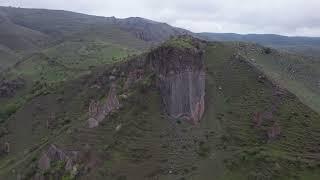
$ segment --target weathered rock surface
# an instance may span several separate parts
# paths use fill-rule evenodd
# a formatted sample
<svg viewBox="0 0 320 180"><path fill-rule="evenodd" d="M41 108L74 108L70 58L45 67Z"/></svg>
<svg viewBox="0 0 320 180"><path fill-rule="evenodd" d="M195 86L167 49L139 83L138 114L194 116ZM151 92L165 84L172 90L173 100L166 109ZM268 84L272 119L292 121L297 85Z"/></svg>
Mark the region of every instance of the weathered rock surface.
<svg viewBox="0 0 320 180"><path fill-rule="evenodd" d="M171 45L166 45L158 47L149 53L133 57L128 61L117 66L113 67L104 74L95 82L95 86L101 87L101 84L112 81L115 84L121 84L118 80L124 80L123 90L127 90L138 82L144 79L149 75L155 75L156 84L159 89L165 111L171 118L180 118L185 119L193 123L198 123L201 119L205 109L205 104L204 100L205 94L205 68L203 54L203 46L206 44L198 40L191 38L189 39L191 40L184 43L191 43L182 47ZM97 127L102 120L111 112L119 108L120 104L115 91L115 88L111 88L108 97L105 102L92 101L89 106L89 117L88 122L89 128ZM126 99L126 95L119 96Z"/></svg>
<svg viewBox="0 0 320 180"><path fill-rule="evenodd" d="M275 122L272 127L270 127L267 133L269 141L270 140L272 140L278 137L281 133L281 129L278 123L276 122Z"/></svg>
<svg viewBox="0 0 320 180"><path fill-rule="evenodd" d="M95 168L100 167L102 162L92 150L90 146L86 145L76 151L63 149L57 146L52 144L45 152L43 152L38 162L38 169L41 170L36 173L33 178L34 180L55 179L62 179L63 175L66 173L70 174L71 179L77 179L77 177L89 172L90 170ZM43 173L50 171L50 174ZM59 168L60 169L56 169L58 164Z"/></svg>
<svg viewBox="0 0 320 180"><path fill-rule="evenodd" d="M189 120L194 123L199 122L204 112L205 106L204 102L205 90L205 69L203 55L203 51L196 48L186 50L185 49L165 47L161 47L149 54L149 58L152 68L156 72L158 79L158 84L166 112L173 118L181 118Z"/></svg>
<svg viewBox="0 0 320 180"><path fill-rule="evenodd" d="M89 106L89 115L88 124L89 128L93 128L98 126L100 122L102 122L105 118L108 115L119 108L120 107L120 103L117 97L116 89L115 85L112 85L109 91L107 98L104 102L91 101L90 105Z"/></svg>
<svg viewBox="0 0 320 180"><path fill-rule="evenodd" d="M77 159L79 159L79 153L74 151L72 152L67 152L60 149L56 146L55 145L51 145L47 151L43 153L38 162L38 168L44 171L50 169L53 162L61 161L65 163L65 170L70 171L71 171L73 167L76 163Z"/></svg>
<svg viewBox="0 0 320 180"><path fill-rule="evenodd" d="M22 88L24 85L24 80L20 79L15 79L17 80L9 80L11 81L5 80L0 80L0 97L10 97L14 95L18 89Z"/></svg>
<svg viewBox="0 0 320 180"><path fill-rule="evenodd" d="M272 104L270 105L269 110L267 110L260 112L255 112L253 115L253 124L254 128L261 129L265 126L269 126L267 130L265 130L266 132L266 137L268 141L270 141L274 140L280 136L281 134L281 128L277 120L274 116L277 112L278 111L281 100L282 97L286 94L285 90L282 89L278 86L274 86L274 87L271 100L272 100Z"/></svg>
<svg viewBox="0 0 320 180"><path fill-rule="evenodd" d="M128 89L131 86L136 82L142 79L144 74L144 71L141 69L136 69L130 72L129 73L126 81L124 85L124 89Z"/></svg>

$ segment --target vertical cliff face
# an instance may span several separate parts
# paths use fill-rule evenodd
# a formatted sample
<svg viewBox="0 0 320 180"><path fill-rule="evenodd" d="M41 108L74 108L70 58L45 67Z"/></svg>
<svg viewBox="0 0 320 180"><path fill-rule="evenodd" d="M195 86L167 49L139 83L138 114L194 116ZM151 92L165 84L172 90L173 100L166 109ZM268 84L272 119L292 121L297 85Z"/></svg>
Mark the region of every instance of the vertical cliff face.
<svg viewBox="0 0 320 180"><path fill-rule="evenodd" d="M149 58L151 65L157 76L158 80L158 84L166 112L172 117L185 119L195 123L199 122L204 112L205 106L204 102L205 90L205 71L203 55L203 51L199 48L176 48L168 46L164 46L157 49L151 53L150 52Z"/></svg>

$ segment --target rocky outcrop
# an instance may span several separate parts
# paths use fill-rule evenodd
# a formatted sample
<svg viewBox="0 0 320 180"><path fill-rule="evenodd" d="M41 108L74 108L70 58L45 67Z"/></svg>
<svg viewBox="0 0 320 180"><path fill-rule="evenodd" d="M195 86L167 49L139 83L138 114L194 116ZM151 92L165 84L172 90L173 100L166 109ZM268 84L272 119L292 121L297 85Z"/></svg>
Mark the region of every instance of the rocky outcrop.
<svg viewBox="0 0 320 180"><path fill-rule="evenodd" d="M108 115L119 108L120 107L120 103L117 97L116 88L117 87L113 84L110 89L106 100L103 102L95 101L91 101L90 105L89 106L89 115L88 124L89 128L93 128L98 126L100 122L102 122L105 118Z"/></svg>
<svg viewBox="0 0 320 180"><path fill-rule="evenodd" d="M51 145L47 151L43 153L38 162L38 168L43 171L50 169L53 162L57 162L60 161L65 163L65 170L67 171L71 171L73 167L76 163L79 158L79 153L75 151L70 152L64 151L56 146L55 145Z"/></svg>
<svg viewBox="0 0 320 180"><path fill-rule="evenodd" d="M148 60L149 59L153 70L154 70L157 76L160 92L165 109L169 116L173 118L182 118L190 121L194 123L198 123L203 115L205 107L204 101L205 91L205 69L203 55L203 51L197 48L186 49L170 47L161 47L149 54Z"/></svg>
<svg viewBox="0 0 320 180"><path fill-rule="evenodd" d="M144 70L140 69L136 69L130 72L129 72L126 82L125 80L124 89L127 89L135 83L143 78L144 72Z"/></svg>
<svg viewBox="0 0 320 180"><path fill-rule="evenodd" d="M0 143L0 156L4 155L8 155L10 152L10 143L8 142L4 142L6 143Z"/></svg>
<svg viewBox="0 0 320 180"><path fill-rule="evenodd" d="M67 174L69 174L71 179L77 179L77 177L83 175L87 173L91 170L95 168L100 167L102 162L94 152L88 144L87 144L80 148L77 148L77 151L62 149L64 148L51 144L47 150L43 152L38 161L38 169L36 173L33 178L34 180L55 179L63 179L62 177Z"/></svg>
<svg viewBox="0 0 320 180"><path fill-rule="evenodd" d="M276 122L275 122L272 127L269 128L267 133L269 141L270 140L272 140L278 137L281 133L281 129L278 123Z"/></svg>
<svg viewBox="0 0 320 180"><path fill-rule="evenodd" d="M25 83L23 79L16 79L14 80L0 80L0 97L11 97L15 94L17 90L23 87Z"/></svg>
<svg viewBox="0 0 320 180"><path fill-rule="evenodd" d="M286 95L286 91L278 86L274 84L272 95L271 102L269 109L261 112L255 112L252 119L254 128L259 129L265 131L266 137L268 141L271 141L277 139L281 134L281 129L280 125L277 120L274 116L277 112L280 107L281 98L285 96ZM269 127L265 130L264 127Z"/></svg>
<svg viewBox="0 0 320 180"><path fill-rule="evenodd" d="M160 92L165 111L171 118L180 118L188 120L194 123L198 123L202 118L205 108L205 104L204 100L205 94L205 68L203 54L205 43L200 40L187 36L179 38L175 38L170 42L156 48L150 52L139 56L134 56L128 61L113 67L104 74L95 82L95 86L102 87L103 83L112 81L115 85L117 83L123 90L127 90L138 82L146 78L152 78L152 80L156 80L156 84ZM88 123L90 128L97 127L102 120L111 112L119 108L119 103L116 94L113 90L110 90L107 100L104 102L91 101L89 108L89 116ZM126 99L126 95L120 95L125 99ZM121 85L123 81L123 87Z"/></svg>

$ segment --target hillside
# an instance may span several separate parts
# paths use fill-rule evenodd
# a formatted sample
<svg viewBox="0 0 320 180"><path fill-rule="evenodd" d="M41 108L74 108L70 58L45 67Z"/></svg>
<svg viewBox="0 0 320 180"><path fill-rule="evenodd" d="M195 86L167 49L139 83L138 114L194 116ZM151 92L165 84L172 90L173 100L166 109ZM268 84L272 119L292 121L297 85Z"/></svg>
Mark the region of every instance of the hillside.
<svg viewBox="0 0 320 180"><path fill-rule="evenodd" d="M319 161L320 92L319 88L320 60L314 56L319 42L317 38L287 37L273 35L197 34L165 24L137 17L122 19L93 16L65 11L0 7L0 179L113 179L117 180L168 179L222 179L302 179L318 180L320 176ZM305 56L284 51L303 52ZM257 44L274 47L269 48ZM307 52L302 47L312 51Z"/></svg>
<svg viewBox="0 0 320 180"><path fill-rule="evenodd" d="M231 33L199 33L198 36L203 38L207 40L216 41L237 41L246 42L257 43L261 45L275 48L280 49L291 52L301 54L305 56L311 56L320 57L320 38L314 37L292 37L270 34L253 34L243 35Z"/></svg>
<svg viewBox="0 0 320 180"><path fill-rule="evenodd" d="M284 52L280 52L273 49L266 48L255 44L248 44L230 43L238 49L238 53L245 57L250 63L263 71L268 77L272 79L283 87L287 88L289 90L299 97L299 99L312 108L316 111L320 113L320 101L319 97L320 93L319 83L320 71L319 72L320 65L320 61L316 58L300 56L300 55L291 54Z"/></svg>
<svg viewBox="0 0 320 180"><path fill-rule="evenodd" d="M120 19L115 19L115 23L120 26L123 30L133 33L134 35L140 39L147 41L156 42L162 42L170 38L170 36L175 36L185 34L192 34L191 32L180 28L176 28L169 25L165 23L161 23L137 17L130 17L132 18Z"/></svg>
<svg viewBox="0 0 320 180"><path fill-rule="evenodd" d="M3 132L1 140L4 148L0 162L0 176L6 179L25 178L25 179L46 177L88 179L213 179L319 179L318 153L320 147L317 141L320 137L318 120L320 116L308 107L300 102L296 96L272 82L243 55L239 53L239 46L227 43L212 43L198 40L188 36L170 39L171 40L148 52L130 58L124 61L95 68L88 74L55 86L41 84L35 85L30 92L20 92L19 97L25 97L25 101L19 109L11 115L8 121L3 121Z"/></svg>
<svg viewBox="0 0 320 180"><path fill-rule="evenodd" d="M18 55L13 52L9 49L3 46L0 46L0 64L1 64L0 68L0 72L6 69L7 68L12 66L20 60L18 59L20 59Z"/></svg>
<svg viewBox="0 0 320 180"><path fill-rule="evenodd" d="M249 35L227 34L205 33L203 35L206 39L222 41L226 41L233 45L238 50L241 55L248 59L250 63L260 69L272 79L285 88L286 88L295 94L301 100L316 111L320 113L320 90L319 86L320 68L320 59L316 54L316 56L311 52L305 51L304 47L309 46L316 49L320 44L320 39L316 38L300 37L288 37L276 35ZM263 47L262 45L274 48L272 49ZM246 43L236 43L238 42L248 42ZM266 53L261 53L261 52L269 51ZM294 50L290 48L294 46Z"/></svg>
<svg viewBox="0 0 320 180"><path fill-rule="evenodd" d="M41 32L31 29L25 27L14 23L11 19L9 15L1 8L0 11L0 26L1 30L0 35L0 44L5 47L10 49L11 50L16 52L38 50L41 46L45 46L48 41L50 41L50 37L46 35Z"/></svg>
<svg viewBox="0 0 320 180"><path fill-rule="evenodd" d="M90 42L96 43L110 44L113 46L129 49L132 51L136 50L140 51L155 44L165 41L171 36L187 33L187 31L164 24L140 18L135 18L119 19L112 17L100 17L65 11L55 10L0 7L0 46L6 49L6 55L1 57L0 62L1 69L5 69L20 61L27 61L33 53L38 53L49 48L52 49L67 43L74 43L78 44L74 48L81 46L87 47ZM21 57L13 60L11 56L7 57L9 52L15 56ZM76 54L74 58L79 58Z"/></svg>

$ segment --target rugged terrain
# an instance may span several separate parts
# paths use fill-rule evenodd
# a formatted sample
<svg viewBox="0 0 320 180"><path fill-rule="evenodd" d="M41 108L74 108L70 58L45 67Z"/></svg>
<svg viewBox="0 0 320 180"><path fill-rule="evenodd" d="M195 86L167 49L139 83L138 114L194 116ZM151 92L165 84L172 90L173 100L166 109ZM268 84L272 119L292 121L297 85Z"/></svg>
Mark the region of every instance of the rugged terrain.
<svg viewBox="0 0 320 180"><path fill-rule="evenodd" d="M274 35L249 35L202 33L194 33L165 24L137 17L118 19L114 17L99 17L65 11L0 7L0 26L1 30L0 37L0 72L10 81L18 79L25 79L26 87L32 87L34 83L41 82L47 84L53 84L73 79L89 73L92 69L101 65L108 64L124 60L129 56L146 51L151 47L155 46L173 36L187 34L207 40L230 41L240 41L249 42L241 48L249 55L243 55L250 59L256 59L255 64L269 76L298 96L301 100L316 111L320 112L319 74L320 64L319 58L315 53L319 45L319 39L306 37L290 37ZM260 46L252 43L257 43L266 46L275 48L281 52L262 55L251 51L251 47ZM298 51L299 55L291 54Z"/></svg>
<svg viewBox="0 0 320 180"><path fill-rule="evenodd" d="M319 143L319 115L301 102L296 96L269 80L267 76L252 64L251 60L242 55L239 51L240 46L226 43L211 43L184 36L169 41L143 54L134 56L124 61L96 68L89 74L56 86L42 86L25 102L2 126L7 128L1 137L3 150L0 169L1 177L8 179L40 179L44 178L71 179L211 179L319 179L318 159ZM267 52L257 50L262 56ZM94 124L92 118L99 121Z"/></svg>
<svg viewBox="0 0 320 180"><path fill-rule="evenodd" d="M319 72L320 62L317 58L291 54L255 44L242 42L208 42L188 35L199 36L185 30L141 18L120 19L91 16L63 11L9 8L1 7L0 12L0 28L9 30L1 32L0 45L1 64L0 93L0 179L138 179L202 179L319 179L320 125Z"/></svg>

